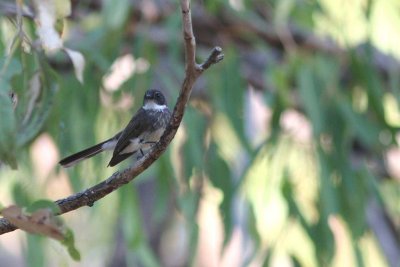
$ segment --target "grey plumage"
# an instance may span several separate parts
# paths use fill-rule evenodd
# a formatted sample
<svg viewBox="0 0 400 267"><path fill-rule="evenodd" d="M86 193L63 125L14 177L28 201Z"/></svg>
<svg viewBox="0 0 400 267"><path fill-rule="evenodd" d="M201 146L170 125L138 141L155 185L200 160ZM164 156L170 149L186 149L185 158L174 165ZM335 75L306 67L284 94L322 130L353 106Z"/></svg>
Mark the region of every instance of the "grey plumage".
<svg viewBox="0 0 400 267"><path fill-rule="evenodd" d="M133 117L123 131L117 133L114 137L72 155L63 159L59 163L64 167L70 167L83 160L91 157L105 150L114 150L113 155L108 165L109 166L114 166L127 158L131 156L138 158L143 156L154 144L158 142L164 131L171 117L171 114L166 104L165 98L161 92L157 90L148 90L145 95L143 105Z"/></svg>
<svg viewBox="0 0 400 267"><path fill-rule="evenodd" d="M171 115L169 109L161 110L146 110L142 107L135 116L131 120L119 138L114 150L112 159L110 161L109 166L113 166L128 157L134 154L138 154L139 157L150 149L152 145L158 142L168 123Z"/></svg>

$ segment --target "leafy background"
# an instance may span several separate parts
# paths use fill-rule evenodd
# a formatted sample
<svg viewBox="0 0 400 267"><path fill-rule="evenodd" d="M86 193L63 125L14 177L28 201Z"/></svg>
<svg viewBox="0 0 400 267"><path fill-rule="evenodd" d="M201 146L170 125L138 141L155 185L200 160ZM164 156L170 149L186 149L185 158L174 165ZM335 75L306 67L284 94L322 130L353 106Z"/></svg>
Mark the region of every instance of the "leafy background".
<svg viewBox="0 0 400 267"><path fill-rule="evenodd" d="M61 244L51 239L18 231L0 237L0 266L13 266L398 266L400 259L400 181L398 131L400 125L399 100L400 3L394 0L320 1L287 0L281 1L241 0L219 1L192 1L194 31L198 45L198 60L204 59L214 45L224 48L225 60L206 72L196 84L181 127L167 152L149 169L134 181L89 207L82 208L62 216L63 221L74 233L76 246L81 254L81 262L74 262ZM39 25L28 16L18 20L16 3L37 7L37 1L3 1L0 5L0 149L0 201L3 206L14 204L27 207L39 199L58 199L80 191L104 179L130 162L114 168L106 168L110 154L101 155L66 170L56 165L61 158L109 137L122 128L141 104L145 90L152 87L161 88L173 107L184 73L184 57L179 6L177 1L123 0L55 1L57 19L56 28L62 37L64 48L50 54L49 33L38 43ZM81 53L84 59L83 84L78 79L82 64L77 57L68 58L65 48ZM43 1L43 6L50 6L51 1Z"/></svg>

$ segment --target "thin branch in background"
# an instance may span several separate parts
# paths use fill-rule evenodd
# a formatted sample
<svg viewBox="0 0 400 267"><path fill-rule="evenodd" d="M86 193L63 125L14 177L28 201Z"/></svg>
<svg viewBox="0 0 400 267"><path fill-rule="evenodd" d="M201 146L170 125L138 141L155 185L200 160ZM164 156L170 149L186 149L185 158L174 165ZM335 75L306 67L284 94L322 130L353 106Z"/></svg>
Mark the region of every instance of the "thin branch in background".
<svg viewBox="0 0 400 267"><path fill-rule="evenodd" d="M133 166L122 171L115 172L112 176L98 184L81 192L54 202L60 207L60 214L62 214L77 209L83 206L91 206L97 201L115 190L131 181L145 170L161 156L168 146L174 137L181 123L185 110L186 105L189 99L193 85L197 78L201 75L203 71L207 69L212 65L217 63L223 59L222 49L219 47L215 47L209 57L204 63L197 65L195 62L195 55L196 47L195 38L193 32L189 0L181 0L181 4L183 28L183 34L186 60L185 77L175 106L172 115L172 117L163 135L160 140L148 154L138 161ZM6 219L2 218L0 221L0 235L18 229L9 223Z"/></svg>

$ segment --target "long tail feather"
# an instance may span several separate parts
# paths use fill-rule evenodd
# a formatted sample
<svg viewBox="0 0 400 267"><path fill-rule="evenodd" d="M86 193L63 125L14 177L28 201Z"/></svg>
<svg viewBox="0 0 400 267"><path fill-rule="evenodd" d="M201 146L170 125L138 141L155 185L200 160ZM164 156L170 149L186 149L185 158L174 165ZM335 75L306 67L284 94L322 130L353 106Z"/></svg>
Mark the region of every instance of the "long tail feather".
<svg viewBox="0 0 400 267"><path fill-rule="evenodd" d="M107 140L103 142L83 150L67 157L63 159L58 163L65 168L71 167L72 166L81 161L94 156L99 153L105 150L103 147L104 144L110 141L111 140Z"/></svg>

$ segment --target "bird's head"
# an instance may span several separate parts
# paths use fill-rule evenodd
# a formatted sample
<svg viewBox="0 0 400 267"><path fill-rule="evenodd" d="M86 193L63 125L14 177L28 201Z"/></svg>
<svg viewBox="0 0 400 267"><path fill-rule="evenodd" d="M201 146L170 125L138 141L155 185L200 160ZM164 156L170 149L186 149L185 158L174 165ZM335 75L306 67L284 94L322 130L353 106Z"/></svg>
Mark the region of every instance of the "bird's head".
<svg viewBox="0 0 400 267"><path fill-rule="evenodd" d="M166 100L164 96L159 90L151 89L147 91L146 92L144 97L143 108L146 109L163 109L167 107L166 104L167 106Z"/></svg>

